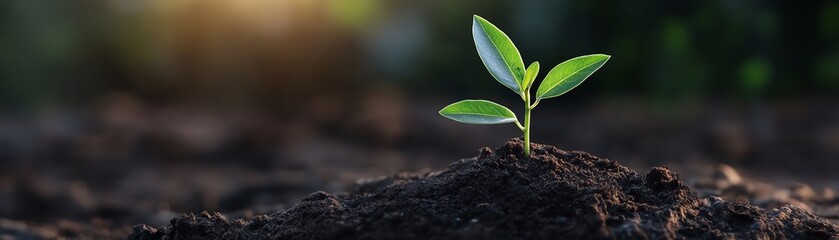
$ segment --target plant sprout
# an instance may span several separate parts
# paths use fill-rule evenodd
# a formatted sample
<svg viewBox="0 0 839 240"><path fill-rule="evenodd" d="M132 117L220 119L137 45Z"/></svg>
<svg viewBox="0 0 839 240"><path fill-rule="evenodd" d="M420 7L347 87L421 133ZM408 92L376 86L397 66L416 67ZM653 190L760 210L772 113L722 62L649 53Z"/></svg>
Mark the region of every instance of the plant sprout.
<svg viewBox="0 0 839 240"><path fill-rule="evenodd" d="M610 56L603 54L595 54L576 57L561 63L548 72L536 91L535 100L531 103L532 98L530 90L540 69L539 61L535 61L525 69L520 53L508 36L494 25L480 16L473 15L472 33L479 56L491 75L500 83L519 95L524 102L524 124L521 124L515 114L505 106L486 100L463 100L449 105L438 112L443 116L461 123L478 124L493 124L514 123L523 133L525 155L530 156L531 111L538 105L541 100L560 96L575 88L607 62Z"/></svg>

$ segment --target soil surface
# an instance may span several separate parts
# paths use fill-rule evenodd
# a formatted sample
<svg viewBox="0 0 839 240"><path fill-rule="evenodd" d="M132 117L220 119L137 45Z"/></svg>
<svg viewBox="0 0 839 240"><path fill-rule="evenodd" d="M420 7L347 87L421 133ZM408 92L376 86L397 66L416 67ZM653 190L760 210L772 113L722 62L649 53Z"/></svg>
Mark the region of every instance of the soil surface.
<svg viewBox="0 0 839 240"><path fill-rule="evenodd" d="M2 114L0 123L0 239L126 239L138 222L161 227L183 213L222 212L227 219L247 219L296 206L304 196L319 190L331 193L354 191L357 179L377 177L404 171L415 172L446 168L452 160L471 155L484 144L504 141L520 133L515 127L464 125L431 114L454 98L406 98L397 91L359 93L312 103L289 115L284 111L245 107L179 103L157 105L126 94L117 94L89 107L47 110L37 113ZM835 97L769 102L752 106L730 101L704 101L686 105L658 106L647 100L632 97L584 102L557 102L538 112L542 120L532 124L540 133L537 140L567 149L581 149L620 161L623 165L639 171L666 164L700 197L717 196L729 201L745 201L768 210L792 203L839 224L839 181L834 174L839 164L839 106ZM716 167L724 163L741 175L738 179Z"/></svg>
<svg viewBox="0 0 839 240"><path fill-rule="evenodd" d="M601 159L584 152L558 150L553 146L534 144L532 157L522 156L522 143L518 140L512 140L496 150L482 148L478 157L458 161L441 171L418 174L404 174L364 181L354 192L335 195L323 192L312 193L293 208L247 219L228 219L217 213L188 214L172 219L169 225L158 228L145 225L136 225L129 239L425 239L473 239L606 238L629 239L660 238L723 239L839 239L839 227L794 204L772 209L764 209L745 202L730 202L717 197L698 197L668 167L655 167L645 173L638 173L612 160Z"/></svg>

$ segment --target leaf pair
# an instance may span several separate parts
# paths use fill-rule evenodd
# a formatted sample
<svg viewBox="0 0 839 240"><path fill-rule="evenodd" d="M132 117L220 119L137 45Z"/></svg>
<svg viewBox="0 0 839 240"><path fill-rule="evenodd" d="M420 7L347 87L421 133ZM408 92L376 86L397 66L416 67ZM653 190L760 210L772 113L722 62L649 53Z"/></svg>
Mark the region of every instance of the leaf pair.
<svg viewBox="0 0 839 240"><path fill-rule="evenodd" d="M493 77L500 83L518 94L526 101L530 100L530 90L540 69L540 62L534 62L525 70L520 53L508 36L494 25L476 14L473 18L472 32L478 53L483 63ZM537 101L562 95L575 88L598 69L603 66L610 56L602 54L593 54L574 58L559 64L548 73L539 86L535 96ZM466 100L450 104L439 112L443 116L459 122L477 124L488 124L515 123L524 130L513 112L500 104L485 100ZM526 102L528 107L527 111L536 106Z"/></svg>

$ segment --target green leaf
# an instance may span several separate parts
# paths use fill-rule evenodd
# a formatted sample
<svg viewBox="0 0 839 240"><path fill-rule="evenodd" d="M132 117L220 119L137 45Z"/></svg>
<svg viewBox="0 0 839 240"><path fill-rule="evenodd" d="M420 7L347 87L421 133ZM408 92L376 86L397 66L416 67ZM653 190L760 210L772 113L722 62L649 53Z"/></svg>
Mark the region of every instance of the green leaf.
<svg viewBox="0 0 839 240"><path fill-rule="evenodd" d="M525 75L524 88L525 90L530 89L530 88L535 80L536 76L537 76L540 69L540 65L538 61L534 61L526 70Z"/></svg>
<svg viewBox="0 0 839 240"><path fill-rule="evenodd" d="M562 95L571 90L580 84L602 66L603 66L610 57L609 55L601 54L593 54L578 57L571 59L559 64L550 71L540 85L536 95L537 99L543 99L555 97Z"/></svg>
<svg viewBox="0 0 839 240"><path fill-rule="evenodd" d="M449 105L439 111L441 115L452 120L463 123L478 124L500 124L517 122L517 119L514 113L509 109L499 104L485 100L463 100Z"/></svg>
<svg viewBox="0 0 839 240"><path fill-rule="evenodd" d="M520 88L524 79L524 65L520 53L507 35L491 23L477 15L473 16L472 34L478 53L485 66L496 80L518 94L522 92Z"/></svg>

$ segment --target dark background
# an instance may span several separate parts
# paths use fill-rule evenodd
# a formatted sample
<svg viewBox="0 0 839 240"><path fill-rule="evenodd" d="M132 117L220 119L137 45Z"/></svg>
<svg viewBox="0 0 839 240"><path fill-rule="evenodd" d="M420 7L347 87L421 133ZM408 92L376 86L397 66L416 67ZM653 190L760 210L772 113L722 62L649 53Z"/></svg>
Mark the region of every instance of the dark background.
<svg viewBox="0 0 839 240"><path fill-rule="evenodd" d="M467 98L483 98L503 103L521 115L518 97L492 79L478 58L470 32L472 14L479 14L503 29L517 45L526 64L539 60L543 67L539 80L554 65L581 54L602 53L613 55L610 61L581 86L561 97L542 102L534 113L532 141L618 160L638 170L665 163L690 177L717 163L729 163L749 177L780 184L805 182L819 189L839 187L835 173L839 159L839 1L575 1L529 0L513 1L459 0L391 1L379 0L149 0L33 1L9 0L0 2L0 218L37 222L52 222L67 219L114 227L139 223L163 224L174 214L207 209L241 215L243 210L284 208L316 189L337 192L351 189L355 179L415 170L444 168L449 162L475 155L481 146L497 146L520 134L513 125L473 126L455 123L438 116L437 111L448 103Z"/></svg>

